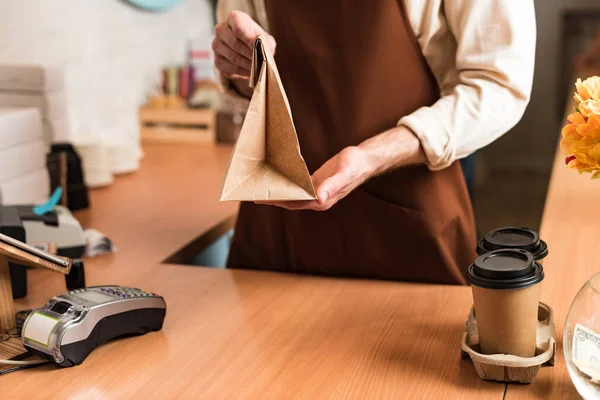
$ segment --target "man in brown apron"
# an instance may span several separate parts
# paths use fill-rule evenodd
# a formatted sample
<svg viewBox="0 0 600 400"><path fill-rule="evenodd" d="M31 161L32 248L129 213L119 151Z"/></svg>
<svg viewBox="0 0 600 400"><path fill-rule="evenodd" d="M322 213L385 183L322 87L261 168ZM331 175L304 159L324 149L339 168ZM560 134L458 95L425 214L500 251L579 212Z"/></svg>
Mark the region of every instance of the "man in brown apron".
<svg viewBox="0 0 600 400"><path fill-rule="evenodd" d="M426 158L415 135L406 127L397 125L399 119L424 106L430 106L439 99L440 90L424 58L408 20L404 2L400 0L353 1L331 0L266 0L265 8L270 34L277 42L275 58L290 104L302 154L312 175L319 200L314 202L297 202L263 205L246 202L241 204L228 264L232 268L256 269L332 276L456 284L465 284L465 270L475 257L476 239L472 209L459 162L439 171L431 171L425 164ZM245 76L251 48L243 48L244 40L233 40L231 34L250 40L262 33L261 27L246 20L246 14L233 14L237 22L217 26L214 46L217 66L227 76ZM233 62L232 49L237 49L237 68L227 73ZM238 86L240 93L249 94L243 84Z"/></svg>

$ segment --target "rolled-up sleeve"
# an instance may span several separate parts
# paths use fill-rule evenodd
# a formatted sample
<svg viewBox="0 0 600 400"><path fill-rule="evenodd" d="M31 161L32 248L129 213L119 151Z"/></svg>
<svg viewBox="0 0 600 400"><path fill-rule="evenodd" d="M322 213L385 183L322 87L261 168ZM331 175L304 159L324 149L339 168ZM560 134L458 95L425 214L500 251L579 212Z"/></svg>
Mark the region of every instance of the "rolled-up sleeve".
<svg viewBox="0 0 600 400"><path fill-rule="evenodd" d="M399 121L399 125L407 126L417 135L426 154L430 170L438 170L447 167L456 160L465 157L495 140L512 128L520 120L529 101L533 77L536 37L535 14L532 0L446 0L441 2L448 30L454 38L456 45L456 55L448 67L455 69L454 73L445 73L440 82L441 98L430 107L422 107ZM430 43L431 47L424 52L426 59L432 54L449 50Z"/></svg>

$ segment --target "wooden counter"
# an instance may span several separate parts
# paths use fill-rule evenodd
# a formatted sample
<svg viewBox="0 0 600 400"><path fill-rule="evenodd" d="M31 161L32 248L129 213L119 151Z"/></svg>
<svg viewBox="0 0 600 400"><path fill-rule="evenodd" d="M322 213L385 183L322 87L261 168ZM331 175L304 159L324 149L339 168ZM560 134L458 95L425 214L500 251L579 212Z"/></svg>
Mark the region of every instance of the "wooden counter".
<svg viewBox="0 0 600 400"><path fill-rule="evenodd" d="M92 191L92 208L77 215L86 228L96 228L113 239L118 249L116 254L86 260L88 285L115 284L135 286L162 294L168 303L167 318L162 332L113 341L95 350L81 366L65 369L48 366L0 377L0 398L156 399L243 398L271 399L300 398L374 398L429 399L576 398L576 392L569 381L560 346L557 363L554 368L544 368L532 385L507 385L479 380L469 360L459 360L459 345L472 298L468 287L315 278L263 272L240 271L165 264L161 261L236 211L236 204L218 202L223 174L227 166L230 147L146 146L140 172L117 179L110 188ZM559 338L568 307L578 288L597 270L595 254L600 247L598 220L590 211L600 202L600 185L563 167L560 155L556 161L541 233L550 245L550 256L545 260L546 278L543 284L543 299L554 307L558 324ZM45 271L30 271L30 294L17 308L36 307L52 296L65 291L64 278Z"/></svg>
<svg viewBox="0 0 600 400"><path fill-rule="evenodd" d="M95 399L242 398L283 399L298 394L300 398L395 398L500 399L506 385L480 381L469 361L459 360L459 345L471 300L469 288L305 277L275 273L240 271L163 264L161 261L236 211L236 204L218 202L222 180L229 158L230 148L172 146L146 146L140 171L117 179L109 188L92 191L90 210L77 214L85 227L98 229L113 239L118 249L115 254L86 260L87 285L111 284L130 285L161 293L166 299L169 308L163 331L142 336L113 341L95 350L81 366L65 369L48 366L0 377L0 398L88 398ZM29 297L18 303L18 308L41 306L51 296L65 292L64 278L44 271L30 271Z"/></svg>

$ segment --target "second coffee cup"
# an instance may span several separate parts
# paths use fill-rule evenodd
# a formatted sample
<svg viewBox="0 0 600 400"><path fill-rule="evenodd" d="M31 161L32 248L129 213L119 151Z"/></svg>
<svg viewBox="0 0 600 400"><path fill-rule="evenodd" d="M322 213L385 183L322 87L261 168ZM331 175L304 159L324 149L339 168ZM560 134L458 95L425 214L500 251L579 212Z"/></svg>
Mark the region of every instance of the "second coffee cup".
<svg viewBox="0 0 600 400"><path fill-rule="evenodd" d="M484 237L479 240L476 252L480 255L496 250L508 248L524 250L529 251L538 262L542 263L542 259L548 255L548 246L540 237L536 231L527 228L519 227L503 227L488 232Z"/></svg>
<svg viewBox="0 0 600 400"><path fill-rule="evenodd" d="M540 283L544 277L543 267L535 261L533 255L526 250L502 249L489 252L478 257L468 270L467 277L472 286L475 311L475 319L477 323L481 350L482 354L509 354L525 357L535 357L536 345L537 321Z"/></svg>

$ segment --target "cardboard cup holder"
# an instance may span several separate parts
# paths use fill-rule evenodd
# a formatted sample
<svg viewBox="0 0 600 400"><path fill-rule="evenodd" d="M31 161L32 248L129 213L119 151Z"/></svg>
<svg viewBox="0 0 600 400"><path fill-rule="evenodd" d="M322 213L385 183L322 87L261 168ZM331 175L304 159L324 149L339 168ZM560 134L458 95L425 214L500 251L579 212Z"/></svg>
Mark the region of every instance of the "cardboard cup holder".
<svg viewBox="0 0 600 400"><path fill-rule="evenodd" d="M538 373L542 365L554 366L556 348L554 319L552 309L544 303L540 302L538 306L538 322L536 340L536 356L528 358L504 354L497 354L489 355L480 353L478 331L474 308L472 308L467 321L461 347L461 359L471 358L479 377L485 380L491 380L505 382L531 383Z"/></svg>

